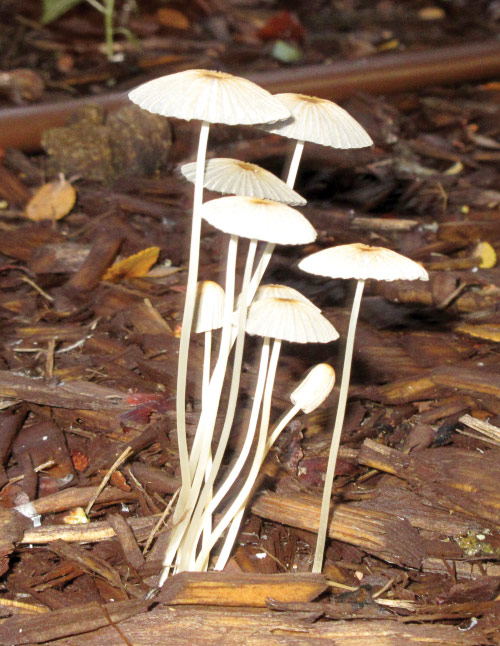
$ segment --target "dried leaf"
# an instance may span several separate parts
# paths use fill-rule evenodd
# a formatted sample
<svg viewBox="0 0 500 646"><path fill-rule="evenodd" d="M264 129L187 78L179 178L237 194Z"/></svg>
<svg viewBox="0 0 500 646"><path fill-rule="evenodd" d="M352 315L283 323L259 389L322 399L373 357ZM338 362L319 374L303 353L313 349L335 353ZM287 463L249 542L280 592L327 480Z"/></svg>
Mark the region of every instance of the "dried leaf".
<svg viewBox="0 0 500 646"><path fill-rule="evenodd" d="M26 216L33 221L48 220L59 220L68 214L73 207L76 199L76 192L72 185L61 175L60 179L43 185L34 195L29 202L26 208Z"/></svg>
<svg viewBox="0 0 500 646"><path fill-rule="evenodd" d="M123 259L115 264L107 270L102 279L112 282L118 282L123 279L142 277L146 275L151 267L156 263L160 251L160 247L149 247L133 255Z"/></svg>
<svg viewBox="0 0 500 646"><path fill-rule="evenodd" d="M161 25L177 29L186 30L190 28L190 21L183 13L178 10L170 8L162 8L157 11L156 16Z"/></svg>

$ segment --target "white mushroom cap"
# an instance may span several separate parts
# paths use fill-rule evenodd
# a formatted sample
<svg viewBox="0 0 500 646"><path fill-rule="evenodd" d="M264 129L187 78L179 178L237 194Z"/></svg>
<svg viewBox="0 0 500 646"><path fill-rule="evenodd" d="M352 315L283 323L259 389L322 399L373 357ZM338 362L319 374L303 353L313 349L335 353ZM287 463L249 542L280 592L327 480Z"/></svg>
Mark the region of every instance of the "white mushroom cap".
<svg viewBox="0 0 500 646"><path fill-rule="evenodd" d="M292 300L297 300L306 304L320 312L321 310L311 301L296 289L285 285L277 284L268 284L259 286L254 297L253 303L266 298L282 298Z"/></svg>
<svg viewBox="0 0 500 646"><path fill-rule="evenodd" d="M174 117L187 120L197 119L213 123L223 123L229 125L267 123L285 119L290 116L290 111L268 92L249 80L222 72L199 69L191 69L158 78L140 85L129 93L130 100L150 112L169 117Z"/></svg>
<svg viewBox="0 0 500 646"><path fill-rule="evenodd" d="M254 303L249 307L246 330L249 334L262 336L287 341L301 343L325 343L333 341L340 336L331 323L314 308L297 300L276 298L267 298Z"/></svg>
<svg viewBox="0 0 500 646"><path fill-rule="evenodd" d="M292 205L305 205L307 201L272 173L254 164L230 158L215 158L207 161L205 168L204 181L205 188L227 194L246 196L268 199ZM182 166L180 170L184 177L189 181L194 182L196 170L196 161Z"/></svg>
<svg viewBox="0 0 500 646"><path fill-rule="evenodd" d="M304 413L308 414L317 408L329 395L335 383L335 371L329 364L321 363L313 367L303 380L290 395L291 402L296 406L300 406Z"/></svg>
<svg viewBox="0 0 500 646"><path fill-rule="evenodd" d="M216 281L200 281L197 286L197 297L196 306L194 314L194 329L196 333L207 332L222 327L223 321L224 298L225 296L224 290Z"/></svg>
<svg viewBox="0 0 500 646"><path fill-rule="evenodd" d="M309 273L332 278L342 278L346 279L353 278L360 280L372 279L389 281L400 280L428 280L428 274L422 266L408 258L392 250L381 247L371 246L360 243L346 244L322 250L311 255L299 262L299 268Z"/></svg>
<svg viewBox="0 0 500 646"><path fill-rule="evenodd" d="M262 125L265 130L293 139L306 141L341 149L360 148L372 145L373 141L361 125L345 110L336 104L328 100L294 93L284 93L275 95L292 114L293 118L279 124L274 124L270 126Z"/></svg>
<svg viewBox="0 0 500 646"><path fill-rule="evenodd" d="M286 205L274 201L240 196L231 196L216 199L204 203L201 208L201 216L212 225L226 233L252 239L255 239L277 244L304 244L314 241L317 233L309 222L301 213Z"/></svg>

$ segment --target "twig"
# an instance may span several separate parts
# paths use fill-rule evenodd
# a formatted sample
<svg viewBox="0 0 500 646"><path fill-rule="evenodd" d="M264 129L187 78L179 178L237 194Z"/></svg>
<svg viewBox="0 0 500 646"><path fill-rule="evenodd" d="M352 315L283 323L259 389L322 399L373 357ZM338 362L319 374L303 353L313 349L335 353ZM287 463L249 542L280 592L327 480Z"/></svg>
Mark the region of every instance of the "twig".
<svg viewBox="0 0 500 646"><path fill-rule="evenodd" d="M91 509L96 500L107 484L112 475L125 460L133 453L133 449L128 445L125 450L120 454L106 474L97 489L97 490L85 509L86 516L88 516Z"/></svg>

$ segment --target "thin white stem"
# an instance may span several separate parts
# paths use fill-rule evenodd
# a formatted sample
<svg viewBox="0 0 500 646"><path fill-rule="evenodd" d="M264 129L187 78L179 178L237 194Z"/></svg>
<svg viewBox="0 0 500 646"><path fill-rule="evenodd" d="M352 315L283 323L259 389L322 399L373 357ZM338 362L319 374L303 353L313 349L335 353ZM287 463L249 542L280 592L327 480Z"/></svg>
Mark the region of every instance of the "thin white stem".
<svg viewBox="0 0 500 646"><path fill-rule="evenodd" d="M270 261L273 252L276 245L273 243L267 243L258 262L252 277L248 291L246 302L248 307L250 305L253 299L268 265Z"/></svg>
<svg viewBox="0 0 500 646"><path fill-rule="evenodd" d="M286 182L289 187L293 188L295 184L297 174L303 151L304 147L304 140L297 140L290 165Z"/></svg>
<svg viewBox="0 0 500 646"><path fill-rule="evenodd" d="M190 477L189 456L187 444L185 407L187 372L190 337L192 326L196 295L196 288L198 273L200 240L201 234L201 215L200 211L203 200L203 188L206 153L210 124L204 121L201 126L199 139L194 192L192 225L186 293L179 349L176 398L177 435L182 486L173 520L178 521L177 509L182 508L190 488Z"/></svg>
<svg viewBox="0 0 500 646"><path fill-rule="evenodd" d="M231 345L232 319L234 300L235 272L238 241L238 236L230 236L226 268L226 277L223 321L218 360L211 379L207 396L208 407L202 410L199 423L201 429L201 437L200 456L207 455L212 439L214 425L228 357ZM194 505L198 497L205 471L205 465L201 459L198 462L192 484L189 476L190 487L186 496L178 504L176 508L177 516L174 520L178 523L173 529L164 559L162 572L159 583L160 587L167 578L178 548L183 538L190 521ZM219 393L217 398L211 396L213 392Z"/></svg>
<svg viewBox="0 0 500 646"><path fill-rule="evenodd" d="M252 407L246 435L238 456L232 467L222 483L218 488L216 494L210 501L205 509L203 518L210 514L210 517L229 491L236 480L245 464L251 449L255 435L260 412L268 368L269 360L269 338L265 338L262 348L257 379ZM190 558L190 570L196 559L196 550L200 533L200 529L193 543ZM209 552L214 543L210 540L203 544L202 552L208 557Z"/></svg>
<svg viewBox="0 0 500 646"><path fill-rule="evenodd" d="M217 559L215 570L223 570L229 558L238 533L239 527L243 518L248 499L247 497L234 517L232 521L220 552ZM263 456L261 460L261 466L267 454L283 430L293 418L300 410L300 406L295 405L282 417L268 437Z"/></svg>
<svg viewBox="0 0 500 646"><path fill-rule="evenodd" d="M202 411L208 404L208 391L210 378L211 352L212 330L204 332L204 352L203 363L202 386ZM197 465L200 453L201 433L201 427L198 425L191 448L189 459L190 459L190 475L192 480Z"/></svg>
<svg viewBox="0 0 500 646"><path fill-rule="evenodd" d="M283 416L269 435L266 445L266 454L272 447L279 436L283 430L293 418L301 409L299 405L295 405Z"/></svg>
<svg viewBox="0 0 500 646"><path fill-rule="evenodd" d="M203 564L207 556L206 550L212 548L235 516L239 512L241 505L245 502L249 495L257 477L263 458L267 440L273 388L281 346L281 340L275 340L269 361L265 389L262 404L262 411L258 442L252 464L246 480L238 494L216 526L207 544L203 546L196 560L194 570L197 571ZM268 341L267 337L264 342Z"/></svg>
<svg viewBox="0 0 500 646"><path fill-rule="evenodd" d="M345 414L349 385L355 334L365 280L358 280L351 312L346 343L345 354L337 409L331 443L323 493L318 533L315 553L312 570L313 573L321 573L330 513L330 503L336 464Z"/></svg>
<svg viewBox="0 0 500 646"><path fill-rule="evenodd" d="M234 409L236 405L243 352L247 307L240 307L238 313L238 321L236 343L233 365L233 376L228 403L227 413L214 458L210 475L200 496L193 516L186 540L184 553L187 559L192 545L205 507L211 496L211 488L214 483L221 464L228 441L234 416ZM219 403L223 380L227 367L228 350L223 363L224 356L220 355L210 383L210 402L214 407L214 414L206 423L204 434L208 432L212 435ZM242 284L242 290L240 296L240 303L245 303L254 261L257 241L251 240L249 246ZM222 380L217 385L216 380L220 376ZM183 565L187 561L183 560Z"/></svg>

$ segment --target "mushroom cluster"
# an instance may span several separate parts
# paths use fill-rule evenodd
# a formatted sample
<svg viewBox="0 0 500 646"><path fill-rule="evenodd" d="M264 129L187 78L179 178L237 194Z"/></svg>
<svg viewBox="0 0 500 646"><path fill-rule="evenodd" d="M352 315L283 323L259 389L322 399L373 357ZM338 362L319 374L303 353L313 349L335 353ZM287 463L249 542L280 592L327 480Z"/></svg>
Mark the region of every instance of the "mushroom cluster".
<svg viewBox="0 0 500 646"><path fill-rule="evenodd" d="M215 568L222 569L228 560L256 477L268 451L298 411L309 413L324 401L334 386L335 372L329 364L315 365L289 396L293 407L271 425L271 402L282 342L327 344L339 338L336 330L315 305L295 289L282 285L259 286L276 244L295 245L312 243L316 237L315 229L295 207L307 202L293 190L305 141L343 149L369 146L373 142L361 125L339 106L328 100L296 94L272 95L246 79L211 70L188 70L147 82L129 93L130 99L146 110L169 117L201 121L197 160L181 167L180 172L194 187L189 263L179 351L176 399L177 433L182 481L160 579L160 586L172 572L187 570L203 571L210 566L213 547L220 545ZM313 570L321 571L335 464L346 403L355 327L364 283L368 278L383 280L427 278L422 267L389 250L354 244L321 251L301 261L300 268L323 276L358 279L358 287L353 307L324 493L318 545ZM210 123L253 125L295 140L286 183L257 165L228 158L206 160ZM237 456L221 476L221 469L235 419L246 334L262 337L261 356L244 440ZM199 251L202 219L228 236L224 289L211 281L198 282ZM201 411L194 439L189 448L186 431L186 388L191 332L204 333L204 358L201 376ZM240 237L248 239L243 275L237 276ZM204 188L227 196L203 202ZM216 419L223 419L222 429L214 442ZM212 334L218 334L218 352L213 352ZM230 391L223 408L222 394L225 383ZM220 518L214 523L215 511Z"/></svg>

